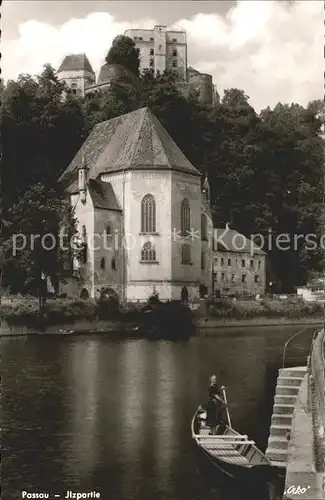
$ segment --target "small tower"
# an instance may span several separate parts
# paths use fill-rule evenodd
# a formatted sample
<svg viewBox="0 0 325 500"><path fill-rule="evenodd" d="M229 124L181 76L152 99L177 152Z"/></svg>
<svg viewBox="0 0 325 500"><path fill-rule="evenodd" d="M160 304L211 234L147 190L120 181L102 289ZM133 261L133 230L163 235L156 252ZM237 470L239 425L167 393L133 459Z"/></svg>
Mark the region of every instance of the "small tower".
<svg viewBox="0 0 325 500"><path fill-rule="evenodd" d="M207 173L204 181L202 190L203 198L203 203L208 207L210 207L210 186Z"/></svg>
<svg viewBox="0 0 325 500"><path fill-rule="evenodd" d="M84 96L85 94L85 89L90 86L95 84L95 73L86 55L84 54L71 54L66 56L57 71L57 76L60 81L64 81L75 95Z"/></svg>
<svg viewBox="0 0 325 500"><path fill-rule="evenodd" d="M89 169L86 161L85 156L83 153L81 164L78 170L78 186L80 197L81 202L84 203L86 202L87 189L88 183L88 179Z"/></svg>

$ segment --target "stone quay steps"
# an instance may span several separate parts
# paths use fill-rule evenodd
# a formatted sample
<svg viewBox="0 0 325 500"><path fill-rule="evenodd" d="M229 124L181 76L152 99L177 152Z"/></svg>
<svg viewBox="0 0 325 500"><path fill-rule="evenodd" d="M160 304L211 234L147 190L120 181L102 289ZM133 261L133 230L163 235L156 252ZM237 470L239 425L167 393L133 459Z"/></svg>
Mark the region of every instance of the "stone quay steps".
<svg viewBox="0 0 325 500"><path fill-rule="evenodd" d="M306 367L295 367L291 368L283 368L279 370L273 408L268 446L266 451L266 455L271 461L274 466L282 467L286 467L288 454L288 447L290 439L290 433L292 425L292 419L297 395L306 371Z"/></svg>

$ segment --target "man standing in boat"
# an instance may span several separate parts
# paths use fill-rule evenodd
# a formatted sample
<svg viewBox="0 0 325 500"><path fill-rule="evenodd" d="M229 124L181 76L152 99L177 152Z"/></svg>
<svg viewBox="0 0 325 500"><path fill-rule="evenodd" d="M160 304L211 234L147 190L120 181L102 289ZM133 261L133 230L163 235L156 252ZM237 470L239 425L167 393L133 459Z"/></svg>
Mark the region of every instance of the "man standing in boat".
<svg viewBox="0 0 325 500"><path fill-rule="evenodd" d="M217 381L216 375L212 375L210 378L209 393L209 398L207 406L207 424L210 428L209 435L215 435L217 427L221 424L222 420L222 412L223 406L226 407L227 405L221 396L221 389Z"/></svg>

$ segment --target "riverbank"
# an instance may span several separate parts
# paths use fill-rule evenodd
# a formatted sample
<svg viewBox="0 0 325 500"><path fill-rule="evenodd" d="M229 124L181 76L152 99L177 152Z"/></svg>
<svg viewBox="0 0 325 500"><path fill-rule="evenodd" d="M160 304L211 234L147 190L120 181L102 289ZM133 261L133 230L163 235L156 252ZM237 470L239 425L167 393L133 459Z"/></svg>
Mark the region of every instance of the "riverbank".
<svg viewBox="0 0 325 500"><path fill-rule="evenodd" d="M92 321L82 320L75 321L74 323L49 324L45 328L39 329L22 325L9 325L5 320L1 320L0 325L0 337L21 336L34 334L47 335L56 335L107 334L113 334L122 337L132 337L134 338L147 336L139 329L139 325L135 322L126 324L120 321L114 320L96 320ZM278 326L286 327L291 326L310 326L321 327L323 323L323 318L318 318L293 319L281 318L261 318L242 320L233 320L205 321L201 319L196 322L196 334L206 336L218 336L221 330L227 329L250 328Z"/></svg>
<svg viewBox="0 0 325 500"><path fill-rule="evenodd" d="M0 309L0 336L8 336L34 334L83 334L114 333L121 336L144 337L153 331L160 330L160 335L178 338L181 330L187 330L187 337L193 332L193 328L197 329L197 334L212 335L217 335L220 329L241 327L248 328L274 326L314 325L319 328L323 323L323 310L320 304L307 304L295 297L288 300L282 300L275 298L266 298L261 301L243 299L234 301L227 299L202 300L198 309L193 312L178 303L138 304L128 304L122 307L115 307L105 304L97 304L93 301L87 301L68 299L51 299L47 303L41 316L38 310L38 301L34 298L16 298L1 304Z"/></svg>
<svg viewBox="0 0 325 500"><path fill-rule="evenodd" d="M243 319L220 319L218 320L210 317L206 318L199 318L195 323L196 328L209 330L216 329L248 327L257 327L280 326L309 325L322 326L324 321L324 317L320 316L318 317L292 318L273 318L263 317Z"/></svg>
<svg viewBox="0 0 325 500"><path fill-rule="evenodd" d="M127 337L142 338L186 338L193 332L193 317L191 311L185 306L179 303L164 303L156 302L128 304L122 307L117 304L97 303L93 301L71 300L67 299L61 300L49 300L40 315L37 300L32 298L13 301L0 306L0 336L9 336L35 334L59 334L63 335L74 334L87 334L110 333L121 338Z"/></svg>

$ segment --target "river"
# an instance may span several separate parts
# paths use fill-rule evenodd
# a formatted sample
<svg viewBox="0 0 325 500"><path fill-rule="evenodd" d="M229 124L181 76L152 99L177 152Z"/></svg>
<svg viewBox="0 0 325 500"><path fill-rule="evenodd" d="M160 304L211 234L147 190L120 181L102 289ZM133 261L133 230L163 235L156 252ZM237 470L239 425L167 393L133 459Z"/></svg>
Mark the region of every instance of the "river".
<svg viewBox="0 0 325 500"><path fill-rule="evenodd" d="M265 450L267 442L277 371L281 365L284 342L300 328L295 327L216 330L217 336L196 336L187 341L174 342L139 340L113 340L108 336L66 336L52 335L5 338L1 340L2 404L2 500L21 499L21 491L46 492L64 496L66 490L84 492L96 490L106 500L240 500L254 497L253 492L238 491L221 479L212 483L202 467L190 435L190 422L195 409L206 398L209 376L215 372L226 387L233 426L242 433L248 434ZM286 365L305 365L314 326L299 336L288 349Z"/></svg>

